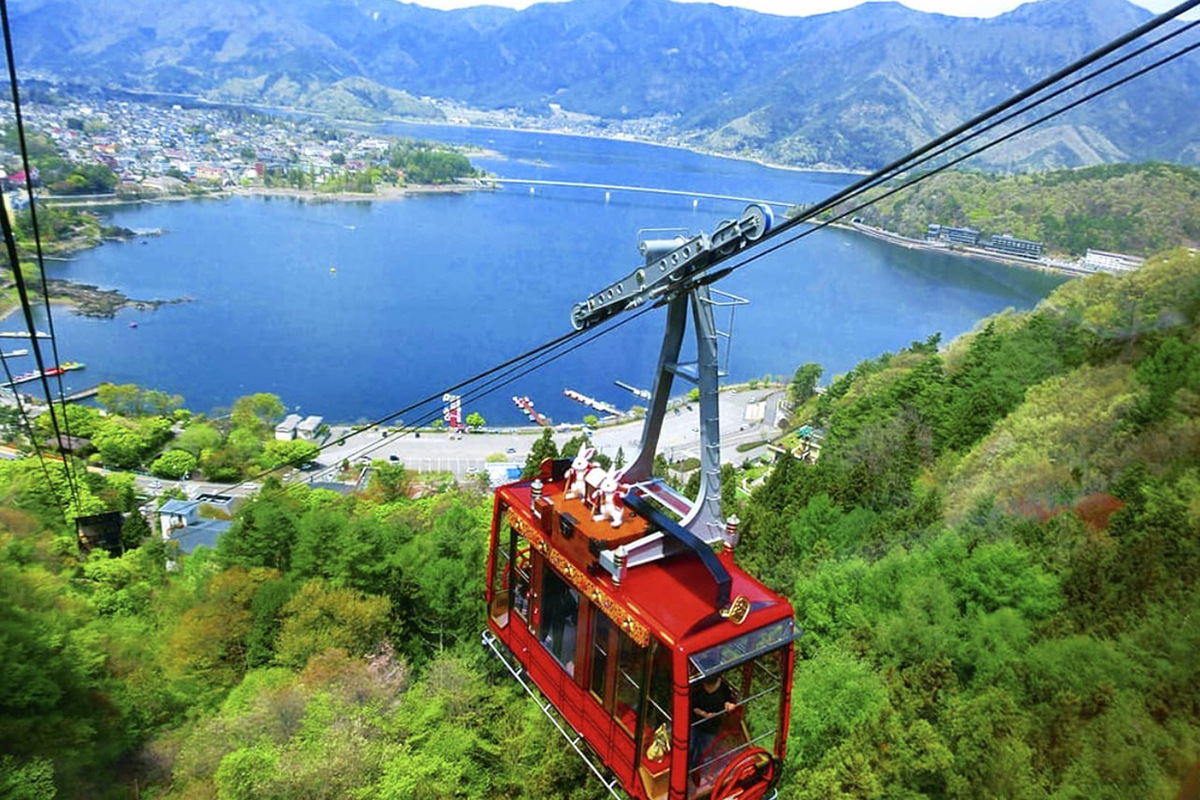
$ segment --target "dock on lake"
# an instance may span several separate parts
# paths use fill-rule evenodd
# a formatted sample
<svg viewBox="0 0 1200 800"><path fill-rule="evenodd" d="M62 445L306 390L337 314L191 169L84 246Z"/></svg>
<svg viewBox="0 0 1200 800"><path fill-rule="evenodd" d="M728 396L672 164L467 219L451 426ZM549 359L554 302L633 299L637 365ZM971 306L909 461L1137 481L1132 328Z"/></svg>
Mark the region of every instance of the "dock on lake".
<svg viewBox="0 0 1200 800"><path fill-rule="evenodd" d="M30 333L27 331L6 331L4 332L0 332L0 337L5 338L30 338ZM49 339L51 338L49 334L41 331L36 331L36 338L43 339Z"/></svg>
<svg viewBox="0 0 1200 800"><path fill-rule="evenodd" d="M564 390L563 394L570 399L574 400L598 411L617 417L625 416L623 412L614 406L608 403L594 399L579 392L568 388Z"/></svg>
<svg viewBox="0 0 1200 800"><path fill-rule="evenodd" d="M64 403L76 402L96 396L100 385L98 384L90 387L70 394L62 399Z"/></svg>

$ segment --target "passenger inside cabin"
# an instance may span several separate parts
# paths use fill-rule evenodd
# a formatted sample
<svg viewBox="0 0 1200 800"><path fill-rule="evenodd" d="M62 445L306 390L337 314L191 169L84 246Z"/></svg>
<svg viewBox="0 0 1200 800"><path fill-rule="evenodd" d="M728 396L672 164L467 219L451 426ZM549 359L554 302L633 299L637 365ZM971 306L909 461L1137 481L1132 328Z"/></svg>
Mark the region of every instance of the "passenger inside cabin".
<svg viewBox="0 0 1200 800"><path fill-rule="evenodd" d="M576 590L568 585L547 565L543 574L543 597L541 635L543 643L570 675L574 673L576 643L577 639L578 613L580 596Z"/></svg>
<svg viewBox="0 0 1200 800"><path fill-rule="evenodd" d="M711 748L720 731L722 715L735 711L737 707L732 690L722 677L718 675L705 677L697 684L693 685L691 692L691 704L692 712L689 748L689 764L694 769L712 759Z"/></svg>
<svg viewBox="0 0 1200 800"><path fill-rule="evenodd" d="M517 537L517 554L514 573L514 603L517 614L523 619L528 619L530 589L531 585L530 574L530 561L531 547L523 538Z"/></svg>

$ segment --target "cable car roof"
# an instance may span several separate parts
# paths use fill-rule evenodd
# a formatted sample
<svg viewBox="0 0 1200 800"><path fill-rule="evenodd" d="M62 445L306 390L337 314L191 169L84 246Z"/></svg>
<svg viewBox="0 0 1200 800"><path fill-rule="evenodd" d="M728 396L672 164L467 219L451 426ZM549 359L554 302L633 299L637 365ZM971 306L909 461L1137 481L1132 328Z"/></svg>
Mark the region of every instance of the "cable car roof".
<svg viewBox="0 0 1200 800"><path fill-rule="evenodd" d="M625 581L615 589L629 609L639 614L662 640L691 652L740 635L767 622L792 618L792 610L788 602L736 566L729 552L720 555L732 579L731 596L746 599L750 610L741 625L725 617L712 603L711 576L699 559L687 552L631 569Z"/></svg>
<svg viewBox="0 0 1200 800"><path fill-rule="evenodd" d="M793 613L789 602L738 567L728 549L718 556L731 577L730 596L736 599L726 610L714 604L713 576L699 558L686 551L629 569L618 585L606 571L596 568L596 552L588 547L589 541L610 541L617 532L605 521L595 521L584 511L581 500L564 498L564 484L548 482L540 516L533 513L533 496L528 481L503 486L497 494L510 509L510 524L547 556L549 562L580 591L642 645L648 644L650 635L691 654L782 619L792 620ZM640 536L646 531L645 519L625 520L632 536ZM561 517L570 519L569 534L563 538Z"/></svg>

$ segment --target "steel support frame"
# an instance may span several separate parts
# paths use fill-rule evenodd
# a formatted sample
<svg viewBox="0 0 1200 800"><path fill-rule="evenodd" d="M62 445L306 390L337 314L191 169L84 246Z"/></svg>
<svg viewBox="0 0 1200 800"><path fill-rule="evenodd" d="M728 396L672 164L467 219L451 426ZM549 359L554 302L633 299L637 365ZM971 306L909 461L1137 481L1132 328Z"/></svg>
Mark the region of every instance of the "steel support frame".
<svg viewBox="0 0 1200 800"><path fill-rule="evenodd" d="M701 447L701 486L691 510L679 524L707 543L725 540L725 522L721 508L719 386L718 332L714 316L714 302L708 285L702 285L669 299L666 327L650 404L644 422L639 453L624 472L624 481L633 484L649 480L674 380L677 376L699 388L699 423ZM679 360L690 305L692 313L697 349L697 361L684 363Z"/></svg>

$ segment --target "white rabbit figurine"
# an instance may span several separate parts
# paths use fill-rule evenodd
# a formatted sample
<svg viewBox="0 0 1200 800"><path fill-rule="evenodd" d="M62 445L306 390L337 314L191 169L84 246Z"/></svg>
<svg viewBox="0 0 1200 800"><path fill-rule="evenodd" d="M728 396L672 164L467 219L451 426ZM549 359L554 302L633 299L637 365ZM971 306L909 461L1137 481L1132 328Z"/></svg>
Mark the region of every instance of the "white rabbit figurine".
<svg viewBox="0 0 1200 800"><path fill-rule="evenodd" d="M597 510L593 517L593 521L601 521L607 518L612 518L612 527L616 528L622 526L624 510L623 505L618 505L618 494L619 484L618 477L615 473L606 476L599 486L599 491L603 497L602 502L597 502Z"/></svg>
<svg viewBox="0 0 1200 800"><path fill-rule="evenodd" d="M567 490L564 496L567 499L587 497L587 486L585 480L587 473L591 467L590 460L595 452L593 448L582 448L574 459L567 473Z"/></svg>

